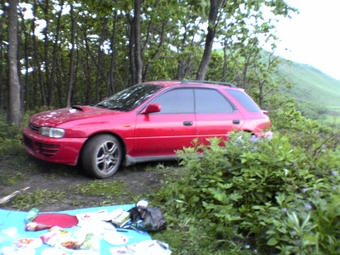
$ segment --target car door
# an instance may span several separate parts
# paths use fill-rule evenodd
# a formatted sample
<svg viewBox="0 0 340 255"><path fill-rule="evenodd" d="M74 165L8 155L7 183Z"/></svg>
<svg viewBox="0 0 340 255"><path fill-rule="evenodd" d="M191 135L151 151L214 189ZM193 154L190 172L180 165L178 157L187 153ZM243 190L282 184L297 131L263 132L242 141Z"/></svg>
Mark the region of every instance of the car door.
<svg viewBox="0 0 340 255"><path fill-rule="evenodd" d="M161 108L160 112L145 114L139 113L136 118L135 139L135 145L132 153L130 152L131 156L154 156L175 155L175 150L180 150L191 145L196 133L196 122L194 110L194 98L193 89L187 88L177 88L165 92L152 100L149 104L159 104Z"/></svg>
<svg viewBox="0 0 340 255"><path fill-rule="evenodd" d="M208 144L207 139L214 137L219 137L225 139L227 138L229 132L236 130L240 130L244 122L242 115L238 112L236 108L220 91L213 89L205 88L207 89L195 89L195 105L196 117L197 125L196 123L197 135L201 143Z"/></svg>

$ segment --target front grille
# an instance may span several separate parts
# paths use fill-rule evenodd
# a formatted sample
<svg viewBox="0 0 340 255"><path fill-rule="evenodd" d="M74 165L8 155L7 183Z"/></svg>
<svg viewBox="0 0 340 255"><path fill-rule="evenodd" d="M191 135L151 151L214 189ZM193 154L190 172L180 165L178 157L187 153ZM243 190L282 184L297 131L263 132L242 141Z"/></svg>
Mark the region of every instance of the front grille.
<svg viewBox="0 0 340 255"><path fill-rule="evenodd" d="M30 128L34 131L38 132L39 129L40 128L35 126L30 123L28 124L29 128Z"/></svg>
<svg viewBox="0 0 340 255"><path fill-rule="evenodd" d="M23 140L25 145L33 150L33 143L32 139L28 138L25 134L23 137Z"/></svg>
<svg viewBox="0 0 340 255"><path fill-rule="evenodd" d="M36 144L37 152L42 155L46 157L51 157L55 155L58 151L60 147L59 145L43 144L45 143L36 142Z"/></svg>

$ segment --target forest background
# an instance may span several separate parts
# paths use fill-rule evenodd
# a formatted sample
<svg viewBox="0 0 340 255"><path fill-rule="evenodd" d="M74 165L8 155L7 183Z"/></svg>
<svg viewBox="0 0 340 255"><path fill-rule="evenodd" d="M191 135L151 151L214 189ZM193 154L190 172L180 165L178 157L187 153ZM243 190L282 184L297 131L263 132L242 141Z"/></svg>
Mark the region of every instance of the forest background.
<svg viewBox="0 0 340 255"><path fill-rule="evenodd" d="M7 123L21 124L23 113L31 111L36 112L46 108L56 108L80 104L94 104L106 97L129 86L143 81L160 80L180 80L187 79L228 81L246 90L262 108L274 113L289 94L300 103L299 109L305 117L333 122L338 110L336 102L338 90L332 88L335 84L333 80L316 79L314 74L302 72L296 68L290 68L288 63L275 55L276 45L275 24L280 16L288 18L296 10L290 7L283 1L231 1L223 0L201 1L104 1L20 1L2 2L0 30L0 113L7 113ZM313 95L320 95L320 89L335 93L325 94L326 102L313 102ZM263 51L264 45L266 49L271 48L271 52ZM276 92L283 91L285 96Z"/></svg>
<svg viewBox="0 0 340 255"><path fill-rule="evenodd" d="M2 44L0 50L0 109L8 113L8 122L18 124L21 120L20 114L42 106L53 107L61 107L79 104L93 104L114 93L139 82L152 80L187 79L229 81L242 88L247 89L248 93L255 97L261 107L267 107L270 95L275 95L279 83L285 87L285 81L275 81L272 77L280 60L275 56L275 20L265 17L264 12L286 17L295 10L281 0L265 1L232 1L222 0L200 1L138 1L20 1L0 2L1 8L0 40ZM271 45L272 52L264 57L261 50L264 43Z"/></svg>
<svg viewBox="0 0 340 255"><path fill-rule="evenodd" d="M175 254L340 254L340 221L340 179L339 154L340 134L338 126L339 106L339 83L310 67L285 61L275 55L275 20L263 14L269 11L275 16L289 16L294 10L281 0L260 0L162 1L158 0L110 1L21 1L1 1L0 40L0 118L0 129L0 177L1 192L29 183L34 187L33 191L18 196L6 207L20 209L38 206L61 206L70 197L74 206L112 204L113 197L125 197L134 202L142 196L163 210L169 223L167 231L157 233L152 237L169 243ZM135 175L129 172L125 179L129 184L125 190L115 178L103 181L93 181L74 173L74 169L39 162L27 156L22 145L21 123L25 123L29 115L43 109L96 103L105 97L136 83L158 79L165 80L201 79L231 82L247 91L263 109L268 109L275 135L272 140L250 141L246 134L234 134L224 148L212 139L210 146L184 149L178 166L157 165L161 179L154 182L155 173L147 177L139 169ZM137 183L153 183L150 194L138 192L132 197L126 192ZM264 52L261 47L266 43L271 45L271 52ZM49 181L60 184L39 189ZM198 149L205 156L199 160L195 157ZM73 185L81 178L82 186ZM93 203L89 204L83 202L90 197ZM69 189L62 183L73 183Z"/></svg>

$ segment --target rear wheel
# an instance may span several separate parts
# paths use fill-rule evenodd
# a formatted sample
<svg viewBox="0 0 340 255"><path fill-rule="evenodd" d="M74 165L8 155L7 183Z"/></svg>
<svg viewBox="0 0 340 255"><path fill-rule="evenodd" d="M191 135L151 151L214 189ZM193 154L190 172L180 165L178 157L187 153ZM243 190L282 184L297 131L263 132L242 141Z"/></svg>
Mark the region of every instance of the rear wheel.
<svg viewBox="0 0 340 255"><path fill-rule="evenodd" d="M91 175L97 178L103 179L112 176L118 169L121 163L123 155L122 147L118 139L111 135L99 135L90 139L86 145L83 151L82 156L82 164L84 169Z"/></svg>

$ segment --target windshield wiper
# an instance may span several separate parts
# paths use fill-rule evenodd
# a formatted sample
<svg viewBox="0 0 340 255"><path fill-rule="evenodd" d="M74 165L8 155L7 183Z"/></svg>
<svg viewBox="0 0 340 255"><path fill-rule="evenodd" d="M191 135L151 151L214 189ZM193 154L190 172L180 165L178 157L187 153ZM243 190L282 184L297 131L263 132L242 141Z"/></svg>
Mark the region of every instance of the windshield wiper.
<svg viewBox="0 0 340 255"><path fill-rule="evenodd" d="M123 111L127 111L127 109L122 107L107 107L111 110Z"/></svg>
<svg viewBox="0 0 340 255"><path fill-rule="evenodd" d="M98 104L94 106L97 106L95 107L107 108L109 107L105 104Z"/></svg>

